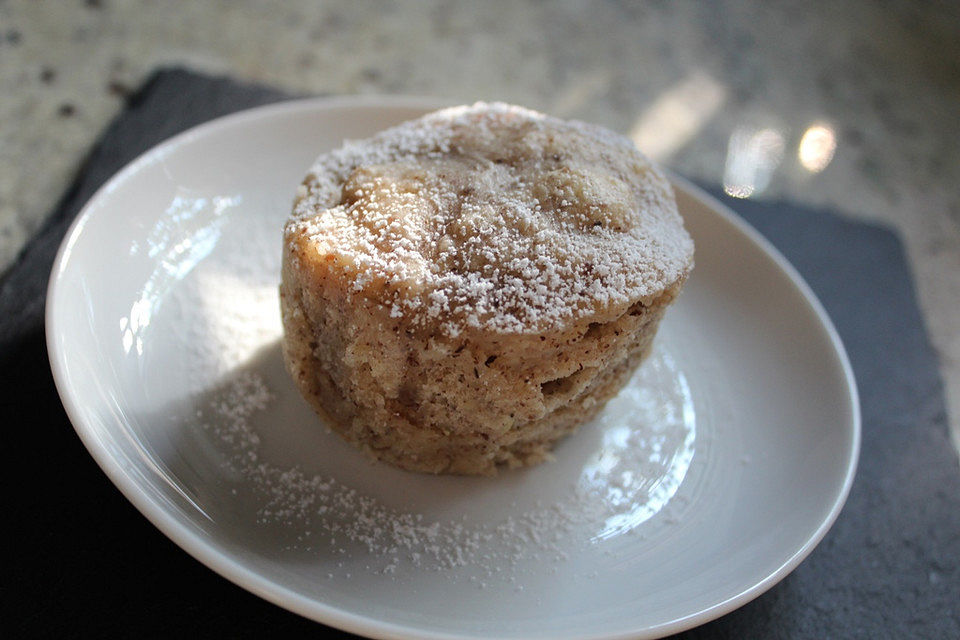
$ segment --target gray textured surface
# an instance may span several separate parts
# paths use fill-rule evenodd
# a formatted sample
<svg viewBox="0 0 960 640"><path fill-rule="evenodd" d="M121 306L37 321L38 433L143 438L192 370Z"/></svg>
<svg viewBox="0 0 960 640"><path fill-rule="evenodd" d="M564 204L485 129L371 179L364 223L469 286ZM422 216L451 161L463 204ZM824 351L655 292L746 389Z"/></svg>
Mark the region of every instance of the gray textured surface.
<svg viewBox="0 0 960 640"><path fill-rule="evenodd" d="M898 238L882 227L853 222L819 210L737 200L730 203L784 252L812 286L832 317L846 345L860 386L864 434L859 472L847 505L829 535L800 567L768 593L735 612L685 634L693 638L960 638L960 470L949 442L941 383ZM40 474L29 454L17 471L31 476L30 490L14 492L8 511L17 541L16 556L6 563L15 628L23 635L177 636L186 634L219 637L305 636L317 633L317 627L243 592L194 562L162 536L126 503L84 451L59 406L46 365L40 311L43 288L53 253L67 223L95 188L128 160L155 143L185 127L230 111L280 98L280 93L174 70L156 76L108 130L47 227L0 284L0 366L19 373L11 384L0 388L0 400L9 419L30 428L14 429L10 450L44 455Z"/></svg>

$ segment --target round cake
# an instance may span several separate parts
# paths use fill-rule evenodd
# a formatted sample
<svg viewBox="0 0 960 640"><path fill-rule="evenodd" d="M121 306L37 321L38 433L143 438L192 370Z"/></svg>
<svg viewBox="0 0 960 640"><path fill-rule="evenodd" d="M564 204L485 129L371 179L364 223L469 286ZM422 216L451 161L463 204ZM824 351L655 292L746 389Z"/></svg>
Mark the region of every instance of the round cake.
<svg viewBox="0 0 960 640"><path fill-rule="evenodd" d="M292 216L285 227L281 297L286 365L303 395L335 431L376 458L410 470L435 473L492 474L499 468L527 465L547 459L555 442L595 415L624 384L649 351L661 317L682 286L693 265L693 242L683 227L669 182L627 139L601 127L554 118L516 106L482 103L438 111L320 156L299 188Z"/></svg>

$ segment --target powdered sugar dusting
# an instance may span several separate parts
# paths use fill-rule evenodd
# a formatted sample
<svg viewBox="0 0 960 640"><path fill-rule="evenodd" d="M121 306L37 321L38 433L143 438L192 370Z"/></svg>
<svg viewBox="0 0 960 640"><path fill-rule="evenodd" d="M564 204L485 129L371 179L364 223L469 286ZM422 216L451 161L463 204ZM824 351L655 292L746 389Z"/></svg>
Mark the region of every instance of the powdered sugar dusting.
<svg viewBox="0 0 960 640"><path fill-rule="evenodd" d="M577 317L654 298L687 273L692 263L693 244L682 225L668 180L625 138L595 125L563 121L508 104L478 104L439 111L320 156L299 192L293 216L286 229L288 248L296 258L334 265L346 288L389 306L393 314L454 334L468 327L510 332L545 331Z"/></svg>
<svg viewBox="0 0 960 640"><path fill-rule="evenodd" d="M660 513L665 527L676 520L663 510L685 498L675 495L692 461L695 438L695 417L684 378L666 354L658 353L648 361L623 393L611 402L595 426L602 434L601 445L586 462L579 478L572 480L562 499L524 509L505 508L500 518L478 522L470 518L439 518L394 508L336 478L313 474L271 459L264 452L256 422L276 410L277 399L258 373L248 371L238 375L210 398L201 414L204 427L217 438L227 455L229 469L254 496L254 508L249 515L258 527L279 527L299 532L289 548L323 557L341 558L355 568L358 558L369 571L393 577L409 570L466 570L480 588L495 579L514 581L517 568L525 562L563 562L571 550L625 533L635 533L645 521Z"/></svg>

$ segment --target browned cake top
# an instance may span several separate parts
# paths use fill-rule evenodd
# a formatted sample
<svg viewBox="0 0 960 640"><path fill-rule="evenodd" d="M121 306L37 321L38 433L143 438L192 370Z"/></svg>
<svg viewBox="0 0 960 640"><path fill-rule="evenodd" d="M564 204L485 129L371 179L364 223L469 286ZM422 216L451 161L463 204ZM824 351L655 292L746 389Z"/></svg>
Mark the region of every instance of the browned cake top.
<svg viewBox="0 0 960 640"><path fill-rule="evenodd" d="M319 261L349 289L382 303L395 314L455 336L466 328L508 333L540 332L561 328L572 321L643 300L652 300L686 274L692 265L693 243L682 224L668 180L627 139L601 127L551 117L508 104L478 104L441 110L320 156L300 190L286 233L287 242L307 243L306 259Z"/></svg>

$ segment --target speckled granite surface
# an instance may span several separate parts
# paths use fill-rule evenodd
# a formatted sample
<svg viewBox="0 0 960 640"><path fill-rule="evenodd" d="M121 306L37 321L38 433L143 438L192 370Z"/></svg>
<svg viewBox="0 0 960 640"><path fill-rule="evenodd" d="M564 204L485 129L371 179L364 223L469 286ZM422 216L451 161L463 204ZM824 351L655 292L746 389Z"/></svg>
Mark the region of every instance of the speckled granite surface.
<svg viewBox="0 0 960 640"><path fill-rule="evenodd" d="M505 99L565 116L589 119L632 134L647 150L677 172L760 199L781 198L807 205L829 206L851 216L886 221L903 236L928 327L941 362L955 436L960 412L960 231L960 117L960 6L923 1L854 2L572 3L504 3L297 1L265 4L256 0L178 3L102 0L50 3L0 1L0 268L8 266L57 201L94 140L128 95L157 65L175 63L306 93L400 93L443 96L452 100Z"/></svg>

